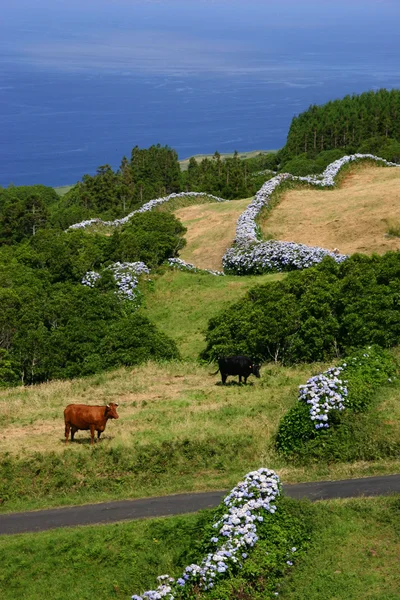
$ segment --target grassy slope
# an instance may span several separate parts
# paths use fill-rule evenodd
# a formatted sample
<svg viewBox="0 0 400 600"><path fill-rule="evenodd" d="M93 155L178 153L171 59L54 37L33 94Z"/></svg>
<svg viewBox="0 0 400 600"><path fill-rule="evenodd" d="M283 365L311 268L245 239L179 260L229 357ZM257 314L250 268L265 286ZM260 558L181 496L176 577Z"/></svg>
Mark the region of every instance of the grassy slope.
<svg viewBox="0 0 400 600"><path fill-rule="evenodd" d="M314 507L316 531L309 550L299 565L293 568L292 576L284 581L279 596L282 600L365 600L398 600L400 596L400 574L398 569L400 552L400 496L387 499L370 499L339 501L319 503Z"/></svg>
<svg viewBox="0 0 400 600"><path fill-rule="evenodd" d="M274 281L281 278L280 274L258 276L242 277L227 276L223 277L175 271L168 271L162 276L153 276L154 284L145 290L145 300L144 313L164 332L173 338L178 344L182 357L186 359L196 359L205 345L204 336L209 319L225 308L228 303L235 302L245 294L247 290L256 285Z"/></svg>
<svg viewBox="0 0 400 600"><path fill-rule="evenodd" d="M13 475L12 490L1 491L6 482L0 478L0 497L6 500L0 507L2 511L104 500L108 498L136 497L193 490L222 489L235 484L247 470L262 466L274 467L287 482L400 472L400 460L375 460L350 464L315 464L306 468L287 464L273 451L272 442L280 418L296 401L298 386L312 374L324 369L325 365L300 365L292 368L264 365L261 381L252 379L247 387L235 385L220 386L218 375L209 377L215 366L203 366L193 361L204 344L202 333L208 319L229 301L237 300L253 282L269 281L272 277L250 278L217 277L169 271L153 280L153 289L146 292L146 314L156 321L161 329L177 340L186 361L159 365L153 363L101 374L81 380L54 382L28 388L15 388L0 392L0 450L10 463ZM120 419L109 423L102 442L92 450L86 432L77 433L78 442L66 448L63 443L63 408L69 403L102 404L118 400ZM400 384L380 391L379 435L397 442L400 437Z"/></svg>
<svg viewBox="0 0 400 600"><path fill-rule="evenodd" d="M336 247L343 253L361 252L366 253L376 252L381 254L387 251L400 249L400 238L387 236L390 225L400 225L400 168L385 168L367 163L359 163L345 169L338 179L339 183L337 188L330 190L295 185L280 196L278 204L261 218L261 226L264 236L282 240L299 242L304 244L332 249Z"/></svg>
<svg viewBox="0 0 400 600"><path fill-rule="evenodd" d="M252 199L250 198L242 200L234 200L226 203L208 204L187 207L175 211L175 216L182 221L187 229L186 238L187 244L180 254L181 258L196 265L198 268L222 270L222 257L228 248L232 246L235 237L237 221L240 215L246 208Z"/></svg>
<svg viewBox="0 0 400 600"><path fill-rule="evenodd" d="M75 187L72 185L64 185L66 186L62 186L56 187L54 188L57 194L61 197L65 195L72 187Z"/></svg>
<svg viewBox="0 0 400 600"><path fill-rule="evenodd" d="M131 594L155 588L157 576L166 573L178 577L186 565L200 557L196 555L196 543L201 537L202 526L210 513L205 511L201 514L93 527L77 528L0 538L0 550L2 599L9 600L19 597L29 600L43 600L43 589L52 600L85 600L95 597L99 600L113 598L129 598ZM282 581L279 597L289 600L358 600L366 598L385 600L397 600L400 583L398 566L399 546L399 500L394 497L321 502L311 506L315 530L308 553L288 571Z"/></svg>

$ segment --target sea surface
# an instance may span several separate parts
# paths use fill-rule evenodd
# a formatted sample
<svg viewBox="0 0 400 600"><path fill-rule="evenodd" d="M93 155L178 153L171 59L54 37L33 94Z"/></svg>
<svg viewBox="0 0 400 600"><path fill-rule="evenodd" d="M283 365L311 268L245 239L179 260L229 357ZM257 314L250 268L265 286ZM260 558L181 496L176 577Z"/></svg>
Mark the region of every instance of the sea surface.
<svg viewBox="0 0 400 600"><path fill-rule="evenodd" d="M400 46L398 42L398 26L400 22L400 2L372 0L328 3L282 1L279 8L268 0L243 2L216 0L199 2L126 0L89 0L85 3L41 0L33 4L27 0L18 0L6 6L0 28L0 186L41 183L53 186L72 184L105 163L117 168L124 154L128 156L133 146L147 147L152 144L167 144L176 149L180 158L203 153L277 149L284 145L292 117L307 108L349 94L382 88L400 88Z"/></svg>

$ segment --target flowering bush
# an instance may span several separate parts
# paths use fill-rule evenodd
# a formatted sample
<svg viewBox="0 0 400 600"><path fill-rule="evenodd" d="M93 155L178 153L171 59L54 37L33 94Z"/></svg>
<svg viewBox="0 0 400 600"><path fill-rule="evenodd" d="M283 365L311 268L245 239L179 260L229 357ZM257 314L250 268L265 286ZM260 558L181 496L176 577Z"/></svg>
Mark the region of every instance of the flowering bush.
<svg viewBox="0 0 400 600"><path fill-rule="evenodd" d="M171 258L167 261L170 267L176 268L180 270L193 272L198 273L208 273L217 276L223 276L226 274L220 271L205 269L201 269L192 264L185 261L179 258Z"/></svg>
<svg viewBox="0 0 400 600"><path fill-rule="evenodd" d="M138 286L139 282L137 276L150 273L150 269L141 261L129 263L129 262L122 263L118 262L112 264L105 269L105 271L111 271L117 287L116 293L124 300L134 301L138 302L139 294ZM93 288L97 282L101 279L101 274L94 271L88 271L82 279L82 284Z"/></svg>
<svg viewBox="0 0 400 600"><path fill-rule="evenodd" d="M365 411L371 404L373 398L372 394L378 387L395 379L396 365L392 355L387 351L380 348L371 346L362 350L343 361L339 365L312 377L303 385L299 385L298 404L283 418L280 424L277 436L277 448L285 453L297 450L308 441L318 436L323 441L329 427L340 425L341 421L339 413L350 410L357 412Z"/></svg>
<svg viewBox="0 0 400 600"><path fill-rule="evenodd" d="M337 254L328 250L317 247L310 247L303 244L299 244L292 242L269 241L245 246L236 246L228 249L223 258L223 266L225 272L238 275L259 274L269 271L288 271L307 268L319 263L327 256L332 257L338 264L347 259L347 255Z"/></svg>
<svg viewBox="0 0 400 600"><path fill-rule="evenodd" d="M176 198L180 198L204 196L208 197L217 202L225 202L225 200L213 195L201 192L182 192L178 193L173 193L164 197L151 200L138 209L133 211L123 218L110 221L104 221L98 218L94 218L82 221L82 222L71 225L68 229L84 229L92 225L117 226L125 224L136 214L146 212L151 210L157 206Z"/></svg>
<svg viewBox="0 0 400 600"><path fill-rule="evenodd" d="M159 576L160 584L157 589L145 592L141 595L133 595L132 600L158 600L165 597L171 600L182 597L182 593L195 586L200 590L210 590L223 578L233 570L241 568L249 550L254 547L258 540L257 525L263 522L265 514L275 514L281 493L280 481L278 475L272 470L262 468L257 471L250 472L245 477L223 500L223 514L218 516L212 527L216 530L210 542L213 549L205 556L200 565L192 564L186 567L181 577L176 580L166 575ZM292 548L294 553L297 548Z"/></svg>

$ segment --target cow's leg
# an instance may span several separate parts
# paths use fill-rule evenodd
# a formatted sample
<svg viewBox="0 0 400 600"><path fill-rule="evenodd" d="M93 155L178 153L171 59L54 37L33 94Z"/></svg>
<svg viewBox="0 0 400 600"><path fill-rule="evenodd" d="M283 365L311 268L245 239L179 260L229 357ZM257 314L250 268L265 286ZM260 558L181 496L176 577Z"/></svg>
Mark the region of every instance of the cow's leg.
<svg viewBox="0 0 400 600"><path fill-rule="evenodd" d="M247 376L243 376L244 378L244 383L246 386L247 382Z"/></svg>
<svg viewBox="0 0 400 600"><path fill-rule="evenodd" d="M239 375L239 384L243 383L242 382L242 377L243 376Z"/></svg>
<svg viewBox="0 0 400 600"><path fill-rule="evenodd" d="M101 432L99 429L97 432L97 439L100 439Z"/></svg>
<svg viewBox="0 0 400 600"><path fill-rule="evenodd" d="M66 422L65 425L65 440L66 444L68 443L68 439L70 430L70 423Z"/></svg>
<svg viewBox="0 0 400 600"><path fill-rule="evenodd" d="M222 384L225 384L227 379L227 374L222 372L221 371Z"/></svg>
<svg viewBox="0 0 400 600"><path fill-rule="evenodd" d="M91 445L94 445L94 438L95 428L94 424L91 424L90 427L91 441Z"/></svg>
<svg viewBox="0 0 400 600"><path fill-rule="evenodd" d="M77 430L77 428L73 426L71 426L71 441L74 441L74 436Z"/></svg>

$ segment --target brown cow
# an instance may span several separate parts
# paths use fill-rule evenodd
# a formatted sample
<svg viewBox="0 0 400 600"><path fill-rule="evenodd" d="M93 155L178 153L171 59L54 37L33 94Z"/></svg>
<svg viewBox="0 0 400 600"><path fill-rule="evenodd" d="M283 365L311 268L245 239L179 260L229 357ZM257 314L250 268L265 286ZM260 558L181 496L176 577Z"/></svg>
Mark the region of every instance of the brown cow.
<svg viewBox="0 0 400 600"><path fill-rule="evenodd" d="M116 403L111 403L104 406L92 406L80 404L69 404L64 411L65 429L66 444L68 441L69 433L71 428L71 442L77 430L90 430L91 438L91 444L94 445L94 435L95 429L98 433L98 440L101 434L105 429L107 420L111 418L115 419L119 418L116 408L119 405Z"/></svg>

